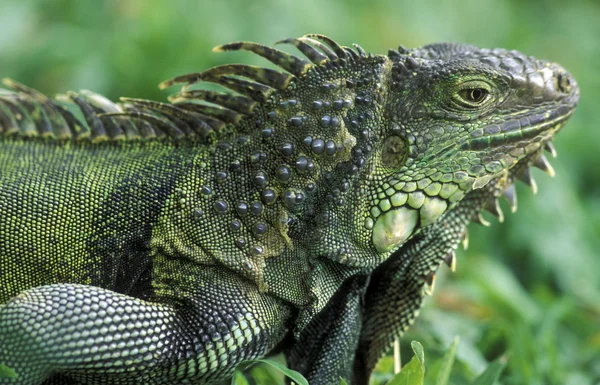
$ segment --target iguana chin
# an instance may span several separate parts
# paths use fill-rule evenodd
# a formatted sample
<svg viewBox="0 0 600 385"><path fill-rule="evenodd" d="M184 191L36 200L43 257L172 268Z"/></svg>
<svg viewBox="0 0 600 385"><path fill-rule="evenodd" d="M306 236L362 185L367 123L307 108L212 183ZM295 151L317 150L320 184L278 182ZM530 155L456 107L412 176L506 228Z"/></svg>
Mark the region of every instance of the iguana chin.
<svg viewBox="0 0 600 385"><path fill-rule="evenodd" d="M0 384L217 384L229 377L239 362L283 350L291 367L303 373L311 384L335 384L341 375L353 384L367 384L370 371L396 338L412 323L440 264L455 265L454 248L466 235L466 226L486 208L499 215L497 198L503 195L516 207L513 182L519 177L534 186L528 168L533 165L552 173L542 149L553 151L551 141L573 112L580 94L574 79L558 65L501 49L483 49L461 44L435 44L416 49L389 50L388 55L369 55L359 46L347 48L320 34L279 41L296 47L305 57L298 57L257 43L239 42L216 47L216 51L248 50L281 67L281 71L235 63L168 80L161 87L183 84L181 91L170 98L171 103L125 98L116 104L92 92L69 93L53 99L8 79L0 100L0 361L17 372L18 379L0 379ZM231 92L207 90L196 86L204 81L218 84Z"/></svg>

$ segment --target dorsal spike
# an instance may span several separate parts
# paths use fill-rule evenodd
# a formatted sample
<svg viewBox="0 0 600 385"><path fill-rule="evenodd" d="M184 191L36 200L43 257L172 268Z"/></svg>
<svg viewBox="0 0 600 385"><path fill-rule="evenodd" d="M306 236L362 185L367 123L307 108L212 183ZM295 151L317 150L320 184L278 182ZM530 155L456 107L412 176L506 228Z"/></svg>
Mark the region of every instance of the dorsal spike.
<svg viewBox="0 0 600 385"><path fill-rule="evenodd" d="M360 57L366 57L367 55L366 51L359 45L355 43L353 43L353 48L354 46L356 50Z"/></svg>
<svg viewBox="0 0 600 385"><path fill-rule="evenodd" d="M297 38L302 41L310 44L318 48L327 56L328 60L334 61L339 59L338 55L334 52L331 48L319 41L305 36L306 37L303 37Z"/></svg>
<svg viewBox="0 0 600 385"><path fill-rule="evenodd" d="M312 63L282 51L261 44L250 42L234 42L215 47L212 52L218 52L242 50L249 51L261 56L287 71L298 77L303 75L312 67Z"/></svg>
<svg viewBox="0 0 600 385"><path fill-rule="evenodd" d="M223 121L212 117L208 117L204 115L200 115L180 105L175 105L141 99L121 98L122 101L136 107L136 111L151 113L157 111L169 119L181 122L181 128L187 136L195 132L204 138L207 134L207 125L209 130L219 130L226 124Z"/></svg>
<svg viewBox="0 0 600 385"><path fill-rule="evenodd" d="M393 65L398 69L398 73L402 76L407 76L411 74L411 72L402 61L398 61Z"/></svg>
<svg viewBox="0 0 600 385"><path fill-rule="evenodd" d="M397 50L398 50L399 53L404 54L409 54L410 52L410 50L403 45L399 45Z"/></svg>
<svg viewBox="0 0 600 385"><path fill-rule="evenodd" d="M557 152L552 142L546 142L544 145L544 149L551 154L552 157L555 158L557 157Z"/></svg>
<svg viewBox="0 0 600 385"><path fill-rule="evenodd" d="M242 119L242 115L235 112L231 110L225 108L214 106L210 106L205 104L195 103L187 102L189 103L179 103L175 105L186 110L193 111L226 123L231 123L236 124Z"/></svg>
<svg viewBox="0 0 600 385"><path fill-rule="evenodd" d="M294 46L304 54L308 58L315 64L320 65L327 61L328 57L324 54L310 45L300 39L296 38L287 38L276 42L273 44L290 44Z"/></svg>
<svg viewBox="0 0 600 385"><path fill-rule="evenodd" d="M194 84L200 81L211 79L217 79L222 76L227 75L242 76L251 79L268 86L280 90L285 90L294 76L271 69L255 66L239 64L228 64L214 67L199 73L192 73L179 76L161 83L160 87L163 88L169 87L174 84L185 84L189 85Z"/></svg>
<svg viewBox="0 0 600 385"><path fill-rule="evenodd" d="M75 139L81 139L88 138L91 134L90 130L88 126L82 122L68 110L61 106L57 104L58 111L62 114L66 122L68 127L65 127L64 130L68 130L70 134L72 134ZM60 130L58 136L59 138L63 137L66 138L69 133Z"/></svg>
<svg viewBox="0 0 600 385"><path fill-rule="evenodd" d="M17 100L13 100L17 98L16 94L0 95L0 125L4 134L15 134L20 132L24 136L35 136L39 134L36 122L31 116L30 112L31 108L27 108L24 103L21 103Z"/></svg>
<svg viewBox="0 0 600 385"><path fill-rule="evenodd" d="M347 58L347 54L346 52L341 45L340 45L334 40L324 35L318 34L308 34L304 36L306 37L316 39L324 42L336 53L339 58Z"/></svg>
<svg viewBox="0 0 600 385"><path fill-rule="evenodd" d="M228 76L219 76L221 77L209 78L203 79L203 80L221 85L234 91L247 96L259 102L266 102L271 94L276 90L263 84L256 82L239 78ZM188 86L184 86L182 91L186 92L189 91Z"/></svg>
<svg viewBox="0 0 600 385"><path fill-rule="evenodd" d="M125 112L111 113L107 113L99 115L99 118L119 117L120 116L129 118L133 119L137 119L148 122L157 126L163 129L165 134L173 138L179 139L185 136L184 132L171 121L162 117L153 114L135 111L129 109Z"/></svg>
<svg viewBox="0 0 600 385"><path fill-rule="evenodd" d="M474 222L485 227L489 227L491 225L489 221L488 221L482 216L481 212L478 212L473 218L473 222Z"/></svg>
<svg viewBox="0 0 600 385"><path fill-rule="evenodd" d="M418 60L410 56L407 56L405 60L405 63L407 67L411 70L417 70L420 66L420 64Z"/></svg>
<svg viewBox="0 0 600 385"><path fill-rule="evenodd" d="M435 272L432 272L427 275L423 277L424 283L425 281L424 289L424 293L431 296L434 292L435 288L436 274Z"/></svg>
<svg viewBox="0 0 600 385"><path fill-rule="evenodd" d="M456 258L456 254L455 250L451 250L446 256L444 260L446 264L450 267L451 271L454 272L456 271L456 266L457 262Z"/></svg>
<svg viewBox="0 0 600 385"><path fill-rule="evenodd" d="M534 166L548 174L549 176L553 177L555 176L555 172L553 168L544 155L543 154L536 158L533 164Z"/></svg>
<svg viewBox="0 0 600 385"><path fill-rule="evenodd" d="M354 51L351 47L343 46L343 48L346 52L347 53L349 58L353 60L357 60L361 57L360 56L355 50Z"/></svg>
<svg viewBox="0 0 600 385"><path fill-rule="evenodd" d="M529 168L526 168L523 172L518 178L520 180L529 186L534 194L536 194L538 190L536 182L532 176Z"/></svg>
<svg viewBox="0 0 600 385"><path fill-rule="evenodd" d="M149 121L141 119L137 116L133 116L123 113L119 116L107 116L110 118L123 121L123 127L125 127L125 134L127 138L137 138L141 137L147 139L163 138L167 136L165 132L149 122ZM136 107L130 104L124 103L123 106L123 110L127 112L135 112L139 114L140 112ZM128 126L125 122L129 123ZM111 115L110 113L105 115ZM100 118L102 118L101 114Z"/></svg>
<svg viewBox="0 0 600 385"><path fill-rule="evenodd" d="M119 125L123 133L123 139L133 140L143 138L149 138L145 135L141 132L142 130L142 125L138 126L130 119L126 119L122 117L113 117L109 116L105 118L110 118L114 123ZM104 118L101 113L100 118L102 119ZM147 122L143 125L149 125Z"/></svg>
<svg viewBox="0 0 600 385"><path fill-rule="evenodd" d="M394 59L398 59L402 58L402 56L397 50L389 49L388 51L388 55L389 57Z"/></svg>
<svg viewBox="0 0 600 385"><path fill-rule="evenodd" d="M39 101L44 102L50 100L47 96L36 90L32 88L26 86L12 79L8 78L3 78L2 82L6 87L14 91L23 93L36 99Z"/></svg>
<svg viewBox="0 0 600 385"><path fill-rule="evenodd" d="M107 113L123 112L120 107L105 97L96 93L86 90L81 90L78 96L87 102L93 109L96 115ZM119 123L113 119L102 119L101 121L104 126L106 134L111 140L124 139L124 131Z"/></svg>
<svg viewBox="0 0 600 385"><path fill-rule="evenodd" d="M462 245L464 250L467 250L469 246L469 235L468 230L469 229L465 228L462 238Z"/></svg>
<svg viewBox="0 0 600 385"><path fill-rule="evenodd" d="M169 101L176 104L184 101L186 102L191 100L204 101L225 107L242 114L250 114L258 102L247 97L217 91L207 90L189 90L191 91L182 92L169 97Z"/></svg>
<svg viewBox="0 0 600 385"><path fill-rule="evenodd" d="M33 125L21 122L17 122L20 131L26 136L34 136L37 132L30 130L34 125L38 134L42 136L52 136L65 138L70 136L69 127L63 116L57 110L57 105L53 101L43 94L36 90L19 83L6 77L3 82L8 88L16 92L11 99L3 99L8 103L7 107L11 110L11 103L18 111L22 106L27 112L27 118L33 122ZM21 114L17 113L15 117L18 121ZM32 118L35 116L40 118Z"/></svg>
<svg viewBox="0 0 600 385"><path fill-rule="evenodd" d="M493 215L496 216L501 224L504 220L504 215L500 207L498 200L495 197L488 201L484 207L485 210L489 212Z"/></svg>
<svg viewBox="0 0 600 385"><path fill-rule="evenodd" d="M100 141L108 139L108 135L105 127L102 121L98 116L92 105L84 98L74 92L70 92L65 95L78 106L82 113L87 123L91 130L91 136L94 141Z"/></svg>
<svg viewBox="0 0 600 385"><path fill-rule="evenodd" d="M517 211L517 198L516 189L514 184L511 184L503 193L503 197L507 200L511 209L511 212L514 213Z"/></svg>
<svg viewBox="0 0 600 385"><path fill-rule="evenodd" d="M120 98L124 102L131 103L138 106L142 106L148 109L155 109L166 115L168 115L179 119L186 120L197 117L195 113L199 112L212 118L211 121L216 126L220 128L224 123L237 123L241 119L241 115L228 109L195 103L189 103L169 104L141 99L127 98Z"/></svg>

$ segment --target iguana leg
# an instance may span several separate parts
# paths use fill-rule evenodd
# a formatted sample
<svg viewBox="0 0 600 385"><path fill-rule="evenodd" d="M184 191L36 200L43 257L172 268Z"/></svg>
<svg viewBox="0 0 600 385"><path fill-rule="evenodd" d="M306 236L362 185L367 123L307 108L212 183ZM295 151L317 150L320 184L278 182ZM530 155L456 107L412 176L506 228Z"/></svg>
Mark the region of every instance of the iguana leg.
<svg viewBox="0 0 600 385"><path fill-rule="evenodd" d="M223 269L207 271L198 278L201 283L195 296L184 295L180 300L165 298L156 303L130 297L97 287L67 284L42 286L25 291L0 308L0 362L14 369L19 375L18 380L0 379L0 384L39 384L57 372L85 383L152 384L173 384L191 380L204 384L212 384L231 374L237 363L266 354L285 334L285 321L289 314L288 309L278 301L259 292L256 286L244 280L228 278Z"/></svg>
<svg viewBox="0 0 600 385"><path fill-rule="evenodd" d="M353 278L347 281L339 288L327 307L316 316L302 332L299 339L287 355L288 363L290 367L303 373L311 385L321 385L339 384L341 377L351 382L355 352L357 347L362 323L361 316L361 309L363 296L366 285L366 277L362 276Z"/></svg>
<svg viewBox="0 0 600 385"><path fill-rule="evenodd" d="M395 337L397 337L408 328L418 314L421 306L423 294L422 290L423 284L423 278L415 273L414 266L409 265L410 260L403 259L392 260L385 264L384 268L378 269L371 275L371 284L367 291L363 319L363 327L360 338L360 342L357 353L353 385L367 385L369 381L369 376L378 361L387 351L391 347Z"/></svg>
<svg viewBox="0 0 600 385"><path fill-rule="evenodd" d="M365 307L363 311L363 324L357 356L354 377L363 379L356 381L356 385L368 384L368 377L378 361L391 347L394 339L402 334L412 323L420 310L425 292L425 286L442 263L451 263L455 247L465 235L466 227L470 220L478 211L488 196L485 191L493 191L494 185L490 185L472 192L458 205L448 212L435 224L425 228L421 233L395 252L371 274L370 283L365 296Z"/></svg>

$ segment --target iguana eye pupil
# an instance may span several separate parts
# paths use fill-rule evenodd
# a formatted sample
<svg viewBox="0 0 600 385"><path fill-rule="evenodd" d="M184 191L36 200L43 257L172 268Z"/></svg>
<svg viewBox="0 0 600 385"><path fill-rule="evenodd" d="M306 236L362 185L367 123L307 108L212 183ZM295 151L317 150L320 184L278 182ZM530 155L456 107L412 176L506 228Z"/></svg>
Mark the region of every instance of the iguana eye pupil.
<svg viewBox="0 0 600 385"><path fill-rule="evenodd" d="M461 92L461 97L467 101L467 102L472 103L478 104L484 101L487 97L489 93L486 89L482 88L472 88L470 89L466 89Z"/></svg>
<svg viewBox="0 0 600 385"><path fill-rule="evenodd" d="M484 91L481 89L474 89L470 91L470 96L472 100L477 101L481 100L482 99L484 95Z"/></svg>
<svg viewBox="0 0 600 385"><path fill-rule="evenodd" d="M394 135L386 138L383 145L382 154L382 163L386 166L392 168L399 168L404 165L408 154L408 147L404 138Z"/></svg>

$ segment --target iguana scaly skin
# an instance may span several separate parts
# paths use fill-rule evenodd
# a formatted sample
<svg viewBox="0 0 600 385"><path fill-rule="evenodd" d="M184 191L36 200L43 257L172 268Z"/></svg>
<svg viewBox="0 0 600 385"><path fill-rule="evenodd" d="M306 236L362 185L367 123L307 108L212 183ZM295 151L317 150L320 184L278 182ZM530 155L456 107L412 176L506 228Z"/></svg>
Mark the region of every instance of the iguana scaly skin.
<svg viewBox="0 0 600 385"><path fill-rule="evenodd" d="M0 379L0 384L218 384L230 376L239 362L283 350L291 367L302 372L312 384L334 384L343 376L354 384L366 384L372 368L393 342L412 322L441 262L454 265L454 248L465 237L467 224L487 208L498 214L496 198L504 194L515 204L513 181L518 177L530 181L529 167L533 165L552 172L542 153L573 112L580 93L574 79L560 66L510 51L457 44L436 44L417 49L390 50L387 56L366 54L361 47L345 48L323 35L311 35L280 41L300 49L305 59L255 43L242 42L216 47L217 51L247 50L264 57L283 69L275 70L245 65L226 65L169 80L161 86L184 85L168 104L127 98L116 104L88 91L60 96L54 100L7 79L0 103L0 363L16 370L18 379ZM216 83L234 92L211 91L196 87L201 82Z"/></svg>

